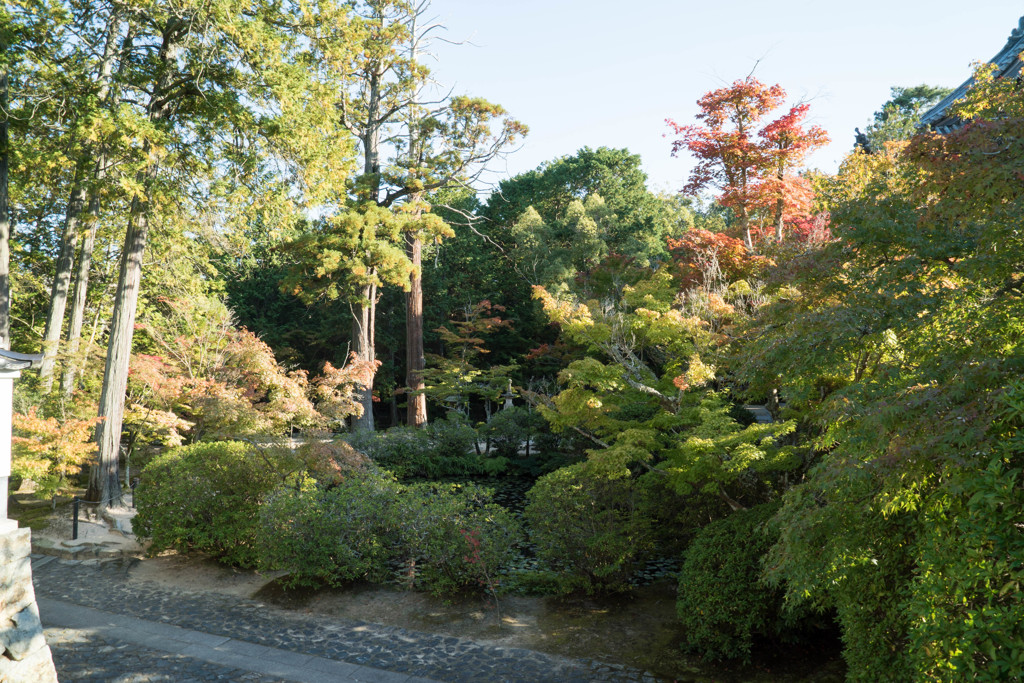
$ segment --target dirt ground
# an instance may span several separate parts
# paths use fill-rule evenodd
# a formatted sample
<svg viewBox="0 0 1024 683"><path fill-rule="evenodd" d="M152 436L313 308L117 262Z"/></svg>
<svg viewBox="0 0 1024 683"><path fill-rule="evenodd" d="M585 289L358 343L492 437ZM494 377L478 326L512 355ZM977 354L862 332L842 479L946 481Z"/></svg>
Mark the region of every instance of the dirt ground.
<svg viewBox="0 0 1024 683"><path fill-rule="evenodd" d="M129 580L151 581L181 590L218 592L254 599L308 615L347 618L470 639L483 643L530 649L572 657L582 657L617 663L650 671L667 680L706 681L843 681L843 669L834 652L812 648L788 653L752 667L734 668L683 656L679 648L682 636L675 611L675 586L666 582L639 589L630 594L603 598L502 596L496 609L493 599L470 596L444 599L402 589L357 583L341 589L283 591L275 581L280 574L234 569L205 558L170 553L141 561L130 571Z"/></svg>

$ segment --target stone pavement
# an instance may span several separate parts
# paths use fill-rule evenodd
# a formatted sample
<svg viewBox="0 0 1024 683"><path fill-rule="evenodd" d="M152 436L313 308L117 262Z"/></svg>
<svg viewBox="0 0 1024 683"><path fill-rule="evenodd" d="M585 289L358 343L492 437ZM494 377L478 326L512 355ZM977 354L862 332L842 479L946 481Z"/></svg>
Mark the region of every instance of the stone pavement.
<svg viewBox="0 0 1024 683"><path fill-rule="evenodd" d="M503 683L658 681L653 675L615 665L565 658L523 649L491 646L463 639L350 620L304 616L261 603L221 594L185 592L147 582L126 580L132 561L66 560L48 556L34 556L33 573L42 617L61 681L115 681L119 683L206 681L361 681L381 683L423 683L435 681Z"/></svg>

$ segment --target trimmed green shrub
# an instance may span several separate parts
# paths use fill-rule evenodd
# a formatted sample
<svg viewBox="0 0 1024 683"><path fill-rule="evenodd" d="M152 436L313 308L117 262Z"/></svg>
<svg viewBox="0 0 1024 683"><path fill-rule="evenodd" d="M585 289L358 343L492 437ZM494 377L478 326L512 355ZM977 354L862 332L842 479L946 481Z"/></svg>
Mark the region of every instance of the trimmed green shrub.
<svg viewBox="0 0 1024 683"><path fill-rule="evenodd" d="M494 592L497 587L498 570L511 559L516 547L523 539L521 528L513 516L500 506L492 502L492 492L475 485L424 483L409 487L401 504L403 545L408 566L414 569L415 583L435 594L445 594L469 587L478 587Z"/></svg>
<svg viewBox="0 0 1024 683"><path fill-rule="evenodd" d="M346 438L355 449L369 456L374 462L403 479L414 478L439 478L480 475L494 476L505 471L507 461L501 458L488 458L480 456L473 452L473 444L478 434L461 415L453 414L441 420L436 420L423 429L408 427L395 427L383 432L358 432Z"/></svg>
<svg viewBox="0 0 1024 683"><path fill-rule="evenodd" d="M225 563L247 567L255 566L258 558L257 543L260 498L283 483L281 475L273 462L250 445L242 442L205 442L173 449L151 461L142 472L140 485L136 491L138 513L132 523L136 535L152 539L151 554L170 547L185 552L196 550L210 553Z"/></svg>
<svg viewBox="0 0 1024 683"><path fill-rule="evenodd" d="M347 439L352 447L370 457L376 464L400 477L415 476L432 457L432 446L425 431L411 427L394 427L383 432L361 431L349 435Z"/></svg>
<svg viewBox="0 0 1024 683"><path fill-rule="evenodd" d="M467 587L496 589L498 568L507 563L523 537L519 526L509 513L491 501L491 493L479 487L435 484L402 485L389 474L365 470L324 491L308 481L300 490L281 489L268 496L262 512L262 563L265 568L289 571L283 582L286 587L301 586L338 585L357 579L385 582L393 565L404 565L404 581L439 595Z"/></svg>
<svg viewBox="0 0 1024 683"><path fill-rule="evenodd" d="M555 471L541 477L527 494L527 503L524 513L531 540L535 543L538 558L563 575L563 591L583 590L590 592L601 590L616 591L627 589L638 559L651 545L650 520L642 513L641 492L628 470L603 467L592 461L585 461Z"/></svg>
<svg viewBox="0 0 1024 683"><path fill-rule="evenodd" d="M281 581L286 587L331 585L336 586L355 579L383 581L387 578L388 561L398 555L403 522L400 503L403 488L390 474L364 471L343 480L326 491L309 480L300 488L282 488L269 495L261 510L260 564L269 569L284 569L290 573Z"/></svg>
<svg viewBox="0 0 1024 683"><path fill-rule="evenodd" d="M498 412L491 417L490 421L481 427L481 434L488 438L495 455L515 460L519 455L520 449L528 440L532 441L546 424L542 416L538 413L523 407L516 406Z"/></svg>
<svg viewBox="0 0 1024 683"><path fill-rule="evenodd" d="M766 585L761 579L761 561L778 537L766 523L780 507L776 502L734 513L702 528L686 551L679 579L677 610L685 630L685 648L710 660L736 659L749 662L752 647L758 637L775 638L785 635L797 618L783 614L783 590Z"/></svg>

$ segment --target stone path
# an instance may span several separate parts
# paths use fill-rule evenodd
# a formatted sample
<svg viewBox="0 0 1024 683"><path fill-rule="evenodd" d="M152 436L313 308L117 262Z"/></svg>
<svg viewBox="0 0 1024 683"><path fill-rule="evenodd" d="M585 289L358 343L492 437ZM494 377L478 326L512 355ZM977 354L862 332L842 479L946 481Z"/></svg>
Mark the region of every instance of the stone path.
<svg viewBox="0 0 1024 683"><path fill-rule="evenodd" d="M382 683L423 683L437 681L502 683L658 681L653 675L619 666L555 656L523 649L491 646L457 638L350 620L303 616L254 601L221 594L185 592L142 581L125 581L132 561L68 560L47 556L33 556L33 575L43 621L61 681L115 681L119 683L159 681L362 681Z"/></svg>

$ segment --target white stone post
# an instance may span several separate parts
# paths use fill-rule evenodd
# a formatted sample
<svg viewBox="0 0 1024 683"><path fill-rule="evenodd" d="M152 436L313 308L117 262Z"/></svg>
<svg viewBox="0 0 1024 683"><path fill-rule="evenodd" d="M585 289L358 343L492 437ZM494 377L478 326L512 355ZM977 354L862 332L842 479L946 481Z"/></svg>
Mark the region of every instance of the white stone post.
<svg viewBox="0 0 1024 683"><path fill-rule="evenodd" d="M37 683L59 683L50 650L45 639L32 582L31 551L31 534L29 528L19 529L16 521L8 518L8 484L11 471L12 447L13 386L21 371L9 367L12 363L18 368L29 367L36 358L3 350L0 354L0 361L8 366L0 370L0 681L21 681Z"/></svg>
<svg viewBox="0 0 1024 683"><path fill-rule="evenodd" d="M12 453L12 426L13 404L13 390L14 380L20 376L20 370L0 370L0 535L18 529L17 521L8 518L8 484L11 473Z"/></svg>

